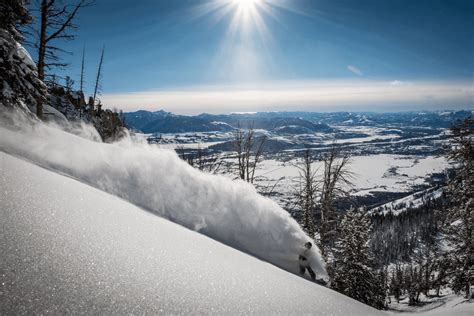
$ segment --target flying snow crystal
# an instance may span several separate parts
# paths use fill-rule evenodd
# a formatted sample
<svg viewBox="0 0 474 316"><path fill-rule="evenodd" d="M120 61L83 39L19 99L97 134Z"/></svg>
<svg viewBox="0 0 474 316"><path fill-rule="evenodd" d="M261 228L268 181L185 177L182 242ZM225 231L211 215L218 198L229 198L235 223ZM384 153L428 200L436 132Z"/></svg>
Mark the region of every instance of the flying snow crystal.
<svg viewBox="0 0 474 316"><path fill-rule="evenodd" d="M97 142L97 134L91 126L82 125L74 127L68 126L68 133L57 126L29 120L19 114L13 116L2 110L0 131L2 136L0 140L0 150L21 157L45 168L59 172L129 201L142 208L193 230L197 231L223 243L276 265L290 272L298 273L298 256L303 250L304 245L309 239L291 216L270 199L260 196L251 184L241 181L233 181L225 177L207 174L193 168L179 158L174 151L162 149L148 144L142 139L128 137L117 143L111 144ZM309 258L318 278L326 276L324 264L318 249L314 246Z"/></svg>

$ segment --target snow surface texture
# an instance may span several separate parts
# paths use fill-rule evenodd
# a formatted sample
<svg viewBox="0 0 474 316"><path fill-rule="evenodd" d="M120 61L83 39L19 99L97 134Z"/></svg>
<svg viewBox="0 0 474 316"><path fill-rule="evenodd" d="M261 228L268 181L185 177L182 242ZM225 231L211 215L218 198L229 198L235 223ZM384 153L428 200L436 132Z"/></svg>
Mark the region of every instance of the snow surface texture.
<svg viewBox="0 0 474 316"><path fill-rule="evenodd" d="M313 283L147 212L125 201L69 178L44 169L4 153L0 152L0 195L2 226L0 233L0 314L190 314L296 314L341 315L378 315L382 313L345 296Z"/></svg>
<svg viewBox="0 0 474 316"><path fill-rule="evenodd" d="M406 297L398 303L396 301L394 297L392 297L392 301L389 306L390 314L395 315L414 314L420 316L436 315L437 316L470 316L474 315L474 302L468 300L461 296L453 294L449 289L446 294L441 292L443 294L439 297L427 297L422 294L421 293L420 298L423 303L417 306L412 306L408 305L408 298Z"/></svg>
<svg viewBox="0 0 474 316"><path fill-rule="evenodd" d="M79 126L74 132L79 133L82 137L63 131L50 125L32 122L22 122L20 117L13 119L3 119L0 128L0 150L29 160L36 164L73 177L109 193L127 200L136 205L186 227L199 232L235 248L272 263L290 272L298 273L298 256L304 249L304 243L309 239L293 218L274 202L257 194L253 186L241 181L233 181L225 177L206 174L193 168L178 158L175 152L158 148L129 138L119 143L107 144L92 141L86 138L87 134L95 140L93 131L88 130L88 126ZM316 246L308 258L318 278L327 278L323 261Z"/></svg>

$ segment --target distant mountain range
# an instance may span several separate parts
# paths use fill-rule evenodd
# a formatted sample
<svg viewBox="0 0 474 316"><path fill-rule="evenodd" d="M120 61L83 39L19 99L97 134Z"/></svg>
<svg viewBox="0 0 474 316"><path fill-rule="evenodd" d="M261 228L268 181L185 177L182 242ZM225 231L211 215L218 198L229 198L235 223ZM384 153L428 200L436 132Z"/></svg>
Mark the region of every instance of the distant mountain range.
<svg viewBox="0 0 474 316"><path fill-rule="evenodd" d="M145 133L171 133L194 132L223 131L223 132L232 130L233 128L227 124L210 121L199 117L200 116L190 116L176 115L169 112L161 111L152 112L141 110L136 112L126 113L124 115L127 126L132 129Z"/></svg>
<svg viewBox="0 0 474 316"><path fill-rule="evenodd" d="M279 134L307 134L320 132L325 133L333 132L334 128L330 126L365 126L388 125L424 126L435 128L444 128L448 127L457 120L461 120L473 113L472 111L430 111L386 113L360 112L334 112L330 113L312 112L261 112L240 114L236 113L215 115L206 113L194 116L177 115L163 110L153 112L142 110L126 113L124 115L127 126L132 129L145 133L173 133L196 132L208 132L213 131L226 132L238 128L246 128L263 129Z"/></svg>

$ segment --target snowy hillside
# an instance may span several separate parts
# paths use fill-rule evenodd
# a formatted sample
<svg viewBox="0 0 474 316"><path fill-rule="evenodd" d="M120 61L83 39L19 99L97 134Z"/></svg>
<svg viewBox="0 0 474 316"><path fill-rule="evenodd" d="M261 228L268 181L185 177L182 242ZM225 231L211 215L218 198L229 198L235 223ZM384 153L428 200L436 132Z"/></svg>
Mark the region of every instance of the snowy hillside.
<svg viewBox="0 0 474 316"><path fill-rule="evenodd" d="M21 122L22 118L16 117L13 122L6 120L0 127L0 150L25 158L39 165L73 177L102 190L124 199L147 210L188 228L199 232L235 248L263 259L291 272L298 273L298 256L309 239L293 218L274 202L257 194L255 188L246 182L232 180L222 176L216 176L203 173L179 159L175 152L129 139L113 144L106 144L89 140L85 137L96 138L93 132L84 126L75 131L80 137L43 123ZM323 261L316 246L309 255L318 278L324 278L326 274Z"/></svg>
<svg viewBox="0 0 474 316"><path fill-rule="evenodd" d="M437 189L433 188L429 189L420 191L402 198L382 205L377 207L370 210L371 213L377 213L385 215L389 213L394 215L398 215L410 209L416 208L426 204L430 200L435 200L441 197L446 189L445 186Z"/></svg>
<svg viewBox="0 0 474 316"><path fill-rule="evenodd" d="M65 314L77 313L96 314L155 314L159 313L200 314L294 314L343 315L378 315L382 313L349 298L226 246L211 239L144 211L125 201L72 179L44 169L4 153L0 151L0 199L2 206L1 252L0 297L0 314L39 313Z"/></svg>

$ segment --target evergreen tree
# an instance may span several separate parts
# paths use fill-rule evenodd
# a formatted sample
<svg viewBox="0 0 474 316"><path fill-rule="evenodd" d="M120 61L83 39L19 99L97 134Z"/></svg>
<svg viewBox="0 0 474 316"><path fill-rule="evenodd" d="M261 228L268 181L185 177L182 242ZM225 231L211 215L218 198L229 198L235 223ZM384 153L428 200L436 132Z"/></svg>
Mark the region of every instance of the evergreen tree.
<svg viewBox="0 0 474 316"><path fill-rule="evenodd" d="M365 211L351 209L344 217L340 225L339 237L336 243L334 269L334 278L332 284L333 288L342 293L364 303L380 309L384 308L385 298L384 290L379 281L379 277L373 268L373 258L369 246L369 237L371 226L370 220Z"/></svg>
<svg viewBox="0 0 474 316"><path fill-rule="evenodd" d="M444 231L450 248L448 252L449 268L449 272L452 276L451 287L457 293L465 293L466 298L472 298L472 292L471 286L473 282L474 270L474 244L472 231L474 226L474 154L473 150L474 144L474 117L472 116L455 125L451 128L450 143L450 147L448 153L448 157L455 165L455 177L449 182L449 191L453 206L448 210L447 219L445 223Z"/></svg>
<svg viewBox="0 0 474 316"><path fill-rule="evenodd" d="M400 301L400 297L403 293L403 271L398 263L397 263L395 267L395 270L392 271L392 274L390 284L390 293L394 296L398 304Z"/></svg>
<svg viewBox="0 0 474 316"><path fill-rule="evenodd" d="M47 93L45 85L38 77L36 66L25 49L20 44L24 39L18 27L26 25L32 20L23 0L6 0L0 2L0 41L2 44L0 46L0 104L9 107L19 108L25 111L29 112L26 106L37 109L42 109L42 105L46 100Z"/></svg>

